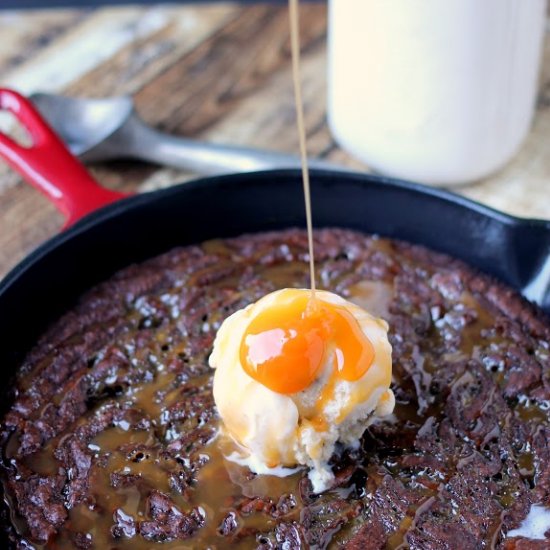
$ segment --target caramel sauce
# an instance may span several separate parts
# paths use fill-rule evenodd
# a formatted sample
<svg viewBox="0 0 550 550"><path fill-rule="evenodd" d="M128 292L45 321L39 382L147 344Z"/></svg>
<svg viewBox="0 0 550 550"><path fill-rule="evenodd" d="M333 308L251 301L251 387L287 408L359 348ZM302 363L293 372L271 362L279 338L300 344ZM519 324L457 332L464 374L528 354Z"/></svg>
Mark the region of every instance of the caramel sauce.
<svg viewBox="0 0 550 550"><path fill-rule="evenodd" d="M301 162L306 215L308 242L311 296L312 302L315 302L315 292L316 288L312 220L311 198L306 139L302 94L300 70L300 50L299 27L299 0L289 0L290 29L292 62L292 72L294 87L296 112Z"/></svg>
<svg viewBox="0 0 550 550"><path fill-rule="evenodd" d="M139 460L129 458L125 450L131 444L142 442L147 445L152 439L151 432L133 431L128 432L112 427L99 435L89 447L96 449L97 460L91 470L89 480L91 497L87 503L82 503L71 509L64 529L53 544L42 547L67 550L75 548L71 533L85 533L94 544L94 548L107 548L149 550L156 545L154 541L148 541L136 536L135 522L146 519L146 502L151 489L159 490L168 495L183 513L197 506L205 516L205 525L198 536L191 539L162 542L161 547L169 550L203 548L223 548L228 541L223 539L219 531L220 526L226 517L234 512L236 504L246 498L267 497L273 504L283 497L296 498L301 473L282 478L273 476L255 476L245 467L227 460L225 456L231 454L233 443L222 435L214 439L200 450L200 454L206 464L199 471L192 487L185 495L178 494L169 483L170 468L164 468L162 463L167 461L158 450L143 452ZM261 534L275 527L277 521L252 506L247 514L235 516L238 525ZM127 476L138 476L140 480L138 484L113 488L112 475L122 473ZM125 536L115 539L111 536L115 516L127 520ZM231 548L244 549L250 548L250 541L237 539L230 541ZM284 517L288 520L299 520L300 505ZM44 449L45 454L52 449Z"/></svg>
<svg viewBox="0 0 550 550"><path fill-rule="evenodd" d="M295 393L306 389L320 375L320 371L326 360L329 345L334 345L334 362L329 383L320 398L321 404L332 395L331 390L336 380L356 381L366 373L374 358L374 349L371 343L364 335L358 322L346 308L318 300L315 312L307 312L310 298L297 291L297 295L288 303L274 305L254 318L248 326L241 345L241 363L248 375L273 391L285 394Z"/></svg>
<svg viewBox="0 0 550 550"><path fill-rule="evenodd" d="M275 503L284 496L296 495L301 474L297 473L287 477L252 474L248 468L235 463L226 458L234 451L234 442L223 435L221 435L204 448L204 454L210 458L198 474L196 488L193 494L193 499L205 509L208 524L215 527L206 528L204 533L201 533L201 543L204 547L220 545L221 543L218 527L227 515L235 511L235 505L245 497L251 499L262 497ZM275 518L270 518L252 506L250 512L243 515L237 515L237 522L243 527L255 530L260 534L274 528L276 524ZM250 548L250 541L241 542L234 540L230 543L232 548ZM294 519L298 519L300 507L297 505Z"/></svg>
<svg viewBox="0 0 550 550"><path fill-rule="evenodd" d="M171 372L161 372L157 376L154 384L146 384L140 385L129 392L129 396L132 402L140 409L144 411L153 418L161 415L164 410L175 402L179 397L178 385L175 374Z"/></svg>

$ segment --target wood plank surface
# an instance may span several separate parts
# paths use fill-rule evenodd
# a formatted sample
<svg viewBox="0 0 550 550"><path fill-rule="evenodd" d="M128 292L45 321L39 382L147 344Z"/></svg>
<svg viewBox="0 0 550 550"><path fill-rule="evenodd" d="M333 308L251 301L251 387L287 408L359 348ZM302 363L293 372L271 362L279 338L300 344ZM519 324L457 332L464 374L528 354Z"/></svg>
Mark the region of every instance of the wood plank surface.
<svg viewBox="0 0 550 550"><path fill-rule="evenodd" d="M0 83L28 93L40 90L95 97L133 93L139 114L148 122L171 133L223 143L240 144L296 153L298 144L295 126L286 7L266 4L244 6L231 3L182 5L134 6L112 8L12 11L0 12L0 31L3 46L0 50ZM484 181L454 190L467 196L516 215L550 219L550 39L547 35L537 112L531 133L518 155L499 173ZM62 219L43 197L0 163L0 277L39 244L59 230ZM306 122L310 154L362 169L368 169L339 148L329 133L326 122L326 7L322 4L307 4L302 7L303 76ZM194 176L183 171L131 162L117 162L89 166L95 177L108 187L142 192L184 181Z"/></svg>

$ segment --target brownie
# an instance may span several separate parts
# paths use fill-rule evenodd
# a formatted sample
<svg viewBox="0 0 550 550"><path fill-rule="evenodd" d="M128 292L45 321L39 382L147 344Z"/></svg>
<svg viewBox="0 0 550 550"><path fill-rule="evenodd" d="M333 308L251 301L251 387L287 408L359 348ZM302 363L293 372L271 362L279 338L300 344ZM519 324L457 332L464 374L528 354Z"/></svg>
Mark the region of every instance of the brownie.
<svg viewBox="0 0 550 550"><path fill-rule="evenodd" d="M212 398L212 372L207 363L217 328L228 315L280 287L308 287L307 238L303 231L294 229L215 241L177 249L121 271L83 296L72 310L54 323L27 355L16 376L14 398L2 420L2 476L6 505L6 529L12 548L133 548L238 548L279 549L317 548L378 549L404 547L415 549L549 548L550 532L545 542L505 536L508 531L518 528L534 503L550 506L550 323L543 313L512 290L456 260L418 246L339 229L321 229L314 234L318 285L360 303L389 322L393 357L394 415L369 427L356 450L338 448L330 461L336 477L333 487L319 495L313 494L305 469L287 478L259 476L225 459L218 431L220 421Z"/></svg>

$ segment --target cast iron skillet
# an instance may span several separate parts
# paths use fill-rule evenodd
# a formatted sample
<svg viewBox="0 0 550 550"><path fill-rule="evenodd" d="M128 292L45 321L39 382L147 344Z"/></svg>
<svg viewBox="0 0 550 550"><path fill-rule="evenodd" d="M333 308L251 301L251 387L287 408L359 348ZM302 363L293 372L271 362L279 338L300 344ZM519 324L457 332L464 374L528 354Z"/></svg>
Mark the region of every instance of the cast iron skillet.
<svg viewBox="0 0 550 550"><path fill-rule="evenodd" d="M9 381L22 358L46 327L73 304L79 295L120 268L164 252L175 246L201 242L206 239L295 226L305 226L301 176L298 171L274 171L212 177L141 195L126 197L99 187L47 126L30 104L13 91L0 90L0 108L12 111L26 127L34 141L32 147L24 149L0 133L0 154L31 183L52 199L68 218L67 229L41 246L20 263L0 284L0 366L5 388L9 390ZM514 218L450 193L396 180L371 175L315 171L312 175L312 201L315 227L340 226L421 244L461 259L485 272L490 273L536 302L550 315L550 222Z"/></svg>

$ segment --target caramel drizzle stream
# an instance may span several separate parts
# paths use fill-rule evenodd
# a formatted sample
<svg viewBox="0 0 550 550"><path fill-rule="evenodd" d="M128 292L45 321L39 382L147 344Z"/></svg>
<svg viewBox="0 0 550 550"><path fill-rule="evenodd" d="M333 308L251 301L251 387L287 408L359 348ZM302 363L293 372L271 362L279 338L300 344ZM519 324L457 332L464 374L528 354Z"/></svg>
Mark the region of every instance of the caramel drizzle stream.
<svg viewBox="0 0 550 550"><path fill-rule="evenodd" d="M292 66L297 122L301 160L304 196L305 200L307 230L308 238L309 261L311 296L312 303L315 304L316 290L314 253L313 242L310 185L305 130L302 95L300 73L300 53L299 30L299 8L298 4L299 0L289 0L290 29L292 61Z"/></svg>

